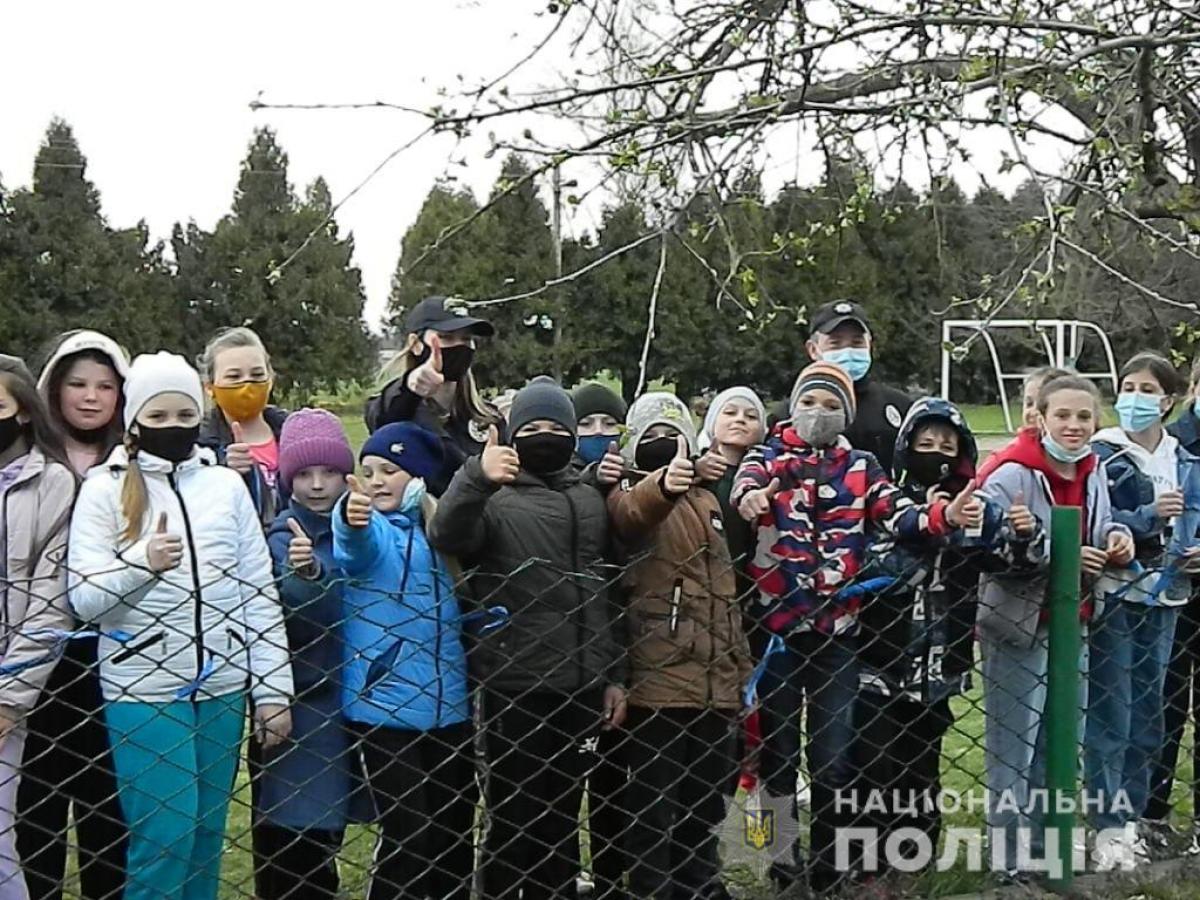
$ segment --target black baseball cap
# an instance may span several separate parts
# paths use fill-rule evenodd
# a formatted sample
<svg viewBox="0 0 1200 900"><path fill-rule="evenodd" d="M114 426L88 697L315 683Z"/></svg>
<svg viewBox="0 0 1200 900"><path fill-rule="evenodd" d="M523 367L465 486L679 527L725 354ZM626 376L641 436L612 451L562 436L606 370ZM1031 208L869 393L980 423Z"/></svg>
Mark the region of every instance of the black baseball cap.
<svg viewBox="0 0 1200 900"><path fill-rule="evenodd" d="M455 298L435 296L425 298L415 305L406 317L405 326L407 333L420 334L427 330L445 333L469 330L475 335L483 337L492 337L496 333L493 325L485 320L469 316L465 301Z"/></svg>
<svg viewBox="0 0 1200 900"><path fill-rule="evenodd" d="M812 315L810 321L810 337L820 334L829 334L841 325L847 322L857 323L863 330L869 334L871 330L865 309L858 303L847 300L837 300L820 306Z"/></svg>

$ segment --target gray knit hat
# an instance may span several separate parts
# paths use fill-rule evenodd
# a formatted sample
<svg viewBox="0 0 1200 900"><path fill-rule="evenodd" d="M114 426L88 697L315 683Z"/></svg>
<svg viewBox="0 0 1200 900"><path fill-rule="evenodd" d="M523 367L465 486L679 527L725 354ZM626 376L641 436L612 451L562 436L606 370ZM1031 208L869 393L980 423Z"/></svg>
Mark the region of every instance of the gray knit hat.
<svg viewBox="0 0 1200 900"><path fill-rule="evenodd" d="M558 383L548 376L538 376L517 392L512 402L508 417L508 433L511 437L524 426L534 421L547 420L560 424L575 436L577 432L577 420L571 397Z"/></svg>
<svg viewBox="0 0 1200 900"><path fill-rule="evenodd" d="M672 394L664 392L647 393L636 400L630 409L627 422L629 433L629 438L622 451L627 462L633 465L637 447L648 430L657 425L668 425L678 430L687 440L690 456L698 453L696 428L690 411L684 402Z"/></svg>

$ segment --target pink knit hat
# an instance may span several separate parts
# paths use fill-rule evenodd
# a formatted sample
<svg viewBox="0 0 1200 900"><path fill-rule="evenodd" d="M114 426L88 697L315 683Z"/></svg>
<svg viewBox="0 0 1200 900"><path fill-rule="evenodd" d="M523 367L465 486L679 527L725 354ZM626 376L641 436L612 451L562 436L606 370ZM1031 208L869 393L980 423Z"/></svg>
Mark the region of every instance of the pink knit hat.
<svg viewBox="0 0 1200 900"><path fill-rule="evenodd" d="M289 415L285 421L280 434L278 450L279 464L279 479L284 490L290 492L292 479L302 469L312 466L323 465L345 474L354 472L355 462L353 452L340 420L330 412L320 409L304 408Z"/></svg>

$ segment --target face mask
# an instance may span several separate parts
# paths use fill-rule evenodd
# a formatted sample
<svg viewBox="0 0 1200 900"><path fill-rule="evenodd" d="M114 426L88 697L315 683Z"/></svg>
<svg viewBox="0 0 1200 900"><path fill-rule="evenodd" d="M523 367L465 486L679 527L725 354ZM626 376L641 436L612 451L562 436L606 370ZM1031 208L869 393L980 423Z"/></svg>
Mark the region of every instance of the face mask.
<svg viewBox="0 0 1200 900"><path fill-rule="evenodd" d="M652 438L641 442L637 447L635 455L635 462L638 468L644 472L654 472L669 465L678 453L679 444L677 438L673 436Z"/></svg>
<svg viewBox="0 0 1200 900"><path fill-rule="evenodd" d="M793 429L802 440L814 447L821 448L833 445L846 426L846 419L844 410L831 410L818 407L796 409L792 421Z"/></svg>
<svg viewBox="0 0 1200 900"><path fill-rule="evenodd" d="M422 478L414 478L406 485L399 508L400 512L410 516L415 512L419 510L427 492L427 486Z"/></svg>
<svg viewBox="0 0 1200 900"><path fill-rule="evenodd" d="M924 487L939 485L950 477L954 472L958 464L958 457L937 451L913 451L909 457L907 468L909 479Z"/></svg>
<svg viewBox="0 0 1200 900"><path fill-rule="evenodd" d="M441 351L442 363L442 369L441 373L446 382L456 382L465 377L472 365L475 348L469 345L458 345L449 347L443 347ZM420 357L420 362L423 363L429 359L431 352L427 346Z"/></svg>
<svg viewBox="0 0 1200 900"><path fill-rule="evenodd" d="M65 422L67 432L73 440L83 445L91 446L95 446L104 444L110 431L106 428L92 429L82 429Z"/></svg>
<svg viewBox="0 0 1200 900"><path fill-rule="evenodd" d="M18 420L16 414L4 419L0 419L0 452L8 450L23 432L23 426Z"/></svg>
<svg viewBox="0 0 1200 900"><path fill-rule="evenodd" d="M611 435L590 435L579 438L577 452L580 457L588 463L597 463L601 461L607 452L610 445L618 442L618 437Z"/></svg>
<svg viewBox="0 0 1200 900"><path fill-rule="evenodd" d="M190 426L148 427L139 424L136 439L137 448L169 462L178 463L190 457L199 435L199 424Z"/></svg>
<svg viewBox="0 0 1200 900"><path fill-rule="evenodd" d="M829 362L840 367L856 382L865 377L871 366L872 358L869 350L861 348L847 348L836 350L832 350L822 354L823 361Z"/></svg>
<svg viewBox="0 0 1200 900"><path fill-rule="evenodd" d="M1136 392L1126 392L1119 395L1115 406L1122 429L1131 433L1138 433L1146 430L1161 421L1162 415L1160 404L1163 396Z"/></svg>
<svg viewBox="0 0 1200 900"><path fill-rule="evenodd" d="M248 421L258 416L266 407L273 383L272 382L249 382L233 386L223 387L214 385L211 389L215 402L230 420L241 422Z"/></svg>
<svg viewBox="0 0 1200 900"><path fill-rule="evenodd" d="M1077 463L1088 457L1092 452L1091 447L1086 444L1074 451L1069 450L1061 445L1048 434L1044 434L1041 439L1042 446L1049 457L1063 463Z"/></svg>
<svg viewBox="0 0 1200 900"><path fill-rule="evenodd" d="M575 438L570 435L543 432L514 439L513 445L519 457L521 466L535 475L545 475L560 471L569 464L575 449Z"/></svg>

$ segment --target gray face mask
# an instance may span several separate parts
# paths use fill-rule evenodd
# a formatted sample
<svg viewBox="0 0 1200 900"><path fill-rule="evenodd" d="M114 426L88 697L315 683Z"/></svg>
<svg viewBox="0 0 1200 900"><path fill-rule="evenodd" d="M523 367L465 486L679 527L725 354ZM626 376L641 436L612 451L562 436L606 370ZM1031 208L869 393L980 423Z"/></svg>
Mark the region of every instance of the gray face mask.
<svg viewBox="0 0 1200 900"><path fill-rule="evenodd" d="M810 407L795 410L792 421L793 427L797 435L808 444L820 448L828 447L834 444L839 436L846 428L846 416L844 410L831 410L820 407Z"/></svg>

